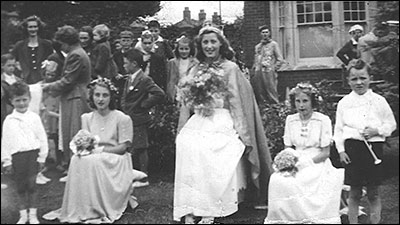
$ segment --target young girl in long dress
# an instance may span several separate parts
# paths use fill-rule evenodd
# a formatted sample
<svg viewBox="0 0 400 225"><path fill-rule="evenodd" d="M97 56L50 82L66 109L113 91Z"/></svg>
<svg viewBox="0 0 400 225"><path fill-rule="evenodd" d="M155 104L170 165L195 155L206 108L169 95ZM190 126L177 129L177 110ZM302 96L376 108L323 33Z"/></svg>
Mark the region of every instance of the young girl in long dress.
<svg viewBox="0 0 400 225"><path fill-rule="evenodd" d="M108 78L100 78L93 81L89 84L89 102L95 111L81 115L82 123L82 129L88 131L90 134L99 136L99 142L97 147L88 155L79 155L76 151L72 158L61 209L56 211L52 214L43 216L46 219L53 219L58 218L60 222L77 223L111 223L120 218L125 210L129 201L132 207L136 207L135 198L131 197L134 181L146 177L143 173L132 169L132 163L130 153L127 152L127 147L131 145L133 134L132 122L129 116L120 111L116 110L115 98L117 89Z"/></svg>
<svg viewBox="0 0 400 225"><path fill-rule="evenodd" d="M332 136L332 127L331 120L325 115L313 110L317 103L317 91L311 84L305 83L301 83L292 89L289 95L291 100L292 106L296 108L298 113L288 116L285 123L284 140L285 147L290 148L294 147L299 156L299 160L297 164L298 172L292 176L287 176L283 173L277 172L271 175L269 187L268 202L268 213L264 223L268 224L273 223L311 223L340 224L341 222L339 213L340 199L344 173L343 169L336 169L331 163L329 157L330 147Z"/></svg>

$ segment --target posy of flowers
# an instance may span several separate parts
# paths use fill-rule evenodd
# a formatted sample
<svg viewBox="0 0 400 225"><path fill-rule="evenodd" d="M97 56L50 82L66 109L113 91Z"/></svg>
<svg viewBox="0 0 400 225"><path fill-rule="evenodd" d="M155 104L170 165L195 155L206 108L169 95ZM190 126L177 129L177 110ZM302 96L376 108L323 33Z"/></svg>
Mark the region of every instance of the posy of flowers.
<svg viewBox="0 0 400 225"><path fill-rule="evenodd" d="M275 158L274 157L273 165L272 165L275 171L281 173L285 176L293 176L297 173L298 169L296 166L297 161L298 163L299 157L298 152L295 150L291 148L286 148L277 154Z"/></svg>
<svg viewBox="0 0 400 225"><path fill-rule="evenodd" d="M93 135L88 131L84 129L83 129L78 131L78 132L73 138L70 143L70 148L75 155L76 153L79 157L80 156L91 154L98 144L99 140L99 138L98 137Z"/></svg>
<svg viewBox="0 0 400 225"><path fill-rule="evenodd" d="M193 108L195 112L199 112L203 116L209 116L213 115L214 108L216 108L215 97L222 98L228 95L228 89L224 79L223 69L219 64L215 63L210 65L202 63L199 65L197 73L191 74L181 79L178 84L177 91L177 100L188 106Z"/></svg>

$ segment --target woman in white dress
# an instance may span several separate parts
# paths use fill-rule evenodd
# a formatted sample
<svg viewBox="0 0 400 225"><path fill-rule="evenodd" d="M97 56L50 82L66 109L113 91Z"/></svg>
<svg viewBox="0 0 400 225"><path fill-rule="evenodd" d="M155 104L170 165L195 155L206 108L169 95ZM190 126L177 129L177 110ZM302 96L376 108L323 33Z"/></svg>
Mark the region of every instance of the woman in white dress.
<svg viewBox="0 0 400 225"><path fill-rule="evenodd" d="M258 188L266 188L271 160L254 95L250 85L235 63L226 59L229 49L229 44L219 29L214 27L205 27L200 30L197 42L197 57L200 63L191 69L185 80L189 81L200 77L220 77L226 88L225 92L213 93L210 108L203 108L204 105L199 103L189 104L195 112L179 131L176 140L176 159L173 220L180 221L183 217L186 224L194 223L195 217L201 217L200 224L213 223L215 217L224 217L235 213L238 209L239 202L243 200L239 196L239 191L243 191L247 187L243 159L249 160L251 176L250 181ZM265 200L267 193L257 190L252 193L259 198ZM246 157L242 157L246 151ZM213 85L218 86L215 81ZM179 94L181 89L177 89Z"/></svg>
<svg viewBox="0 0 400 225"><path fill-rule="evenodd" d="M120 218L125 210L129 201L132 207L136 207L135 197L131 196L133 189L133 181L144 178L145 174L141 172L132 169L132 163L130 153L127 152L127 148L131 145L133 134L132 122L129 116L115 109L115 98L117 90L108 78L99 78L89 83L89 103L95 111L81 115L82 123L82 129L87 131L91 134L99 137L98 147L93 150L91 154L85 155L80 155L75 152L72 158L63 198L62 208L44 216L45 219L53 219L57 218L63 223L112 223Z"/></svg>
<svg viewBox="0 0 400 225"><path fill-rule="evenodd" d="M286 120L284 136L284 143L286 148L294 148L299 155L299 160L296 165L299 171L293 176L287 176L285 173L277 172L271 175L269 187L268 213L264 223L268 224L275 223L314 223L337 224L341 223L339 212L341 192L344 177L344 173L343 169L336 169L331 163L329 157L332 134L332 126L331 121L328 116L313 110L316 106L318 102L318 90L309 83L299 83L296 87L291 90L289 94L292 107L295 107L298 113L288 116Z"/></svg>

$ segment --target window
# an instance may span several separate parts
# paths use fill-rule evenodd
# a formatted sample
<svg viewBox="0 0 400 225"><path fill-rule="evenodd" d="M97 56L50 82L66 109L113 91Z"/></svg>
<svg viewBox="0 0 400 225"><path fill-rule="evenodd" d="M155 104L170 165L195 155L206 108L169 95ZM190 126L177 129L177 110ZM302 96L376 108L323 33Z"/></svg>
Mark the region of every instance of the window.
<svg viewBox="0 0 400 225"><path fill-rule="evenodd" d="M321 23L331 22L332 20L331 2L323 2L303 1L297 1L297 23L300 24Z"/></svg>
<svg viewBox="0 0 400 225"><path fill-rule="evenodd" d="M377 1L275 1L270 1L270 6L272 30L273 38L276 38L288 63L296 68L302 68L312 66L321 66L331 68L340 68L341 63L339 59L335 56L337 51L350 39L348 31L351 26L355 24L359 24L364 27L366 33L373 20L374 10L377 6Z"/></svg>
<svg viewBox="0 0 400 225"><path fill-rule="evenodd" d="M354 22L365 21L366 19L366 12L365 1L345 1L343 2L344 20L346 22Z"/></svg>
<svg viewBox="0 0 400 225"><path fill-rule="evenodd" d="M297 16L298 32L300 43L300 58L330 57L333 56L332 33L332 9L331 2L302 1L297 1L296 5L297 11Z"/></svg>

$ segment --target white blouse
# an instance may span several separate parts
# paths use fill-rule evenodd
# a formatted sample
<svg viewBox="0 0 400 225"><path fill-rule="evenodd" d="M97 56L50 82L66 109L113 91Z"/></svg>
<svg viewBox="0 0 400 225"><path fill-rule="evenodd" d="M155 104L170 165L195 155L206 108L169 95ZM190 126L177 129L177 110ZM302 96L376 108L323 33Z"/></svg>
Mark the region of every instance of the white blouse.
<svg viewBox="0 0 400 225"><path fill-rule="evenodd" d="M375 93L369 89L365 94L359 95L353 91L341 99L338 104L336 115L336 120L334 134L334 139L338 152L344 152L344 141L347 139L352 139L363 140L360 131L367 127L375 128L378 130L379 136L375 136L369 139L370 142L383 142L396 128L396 122L392 111L385 98Z"/></svg>

